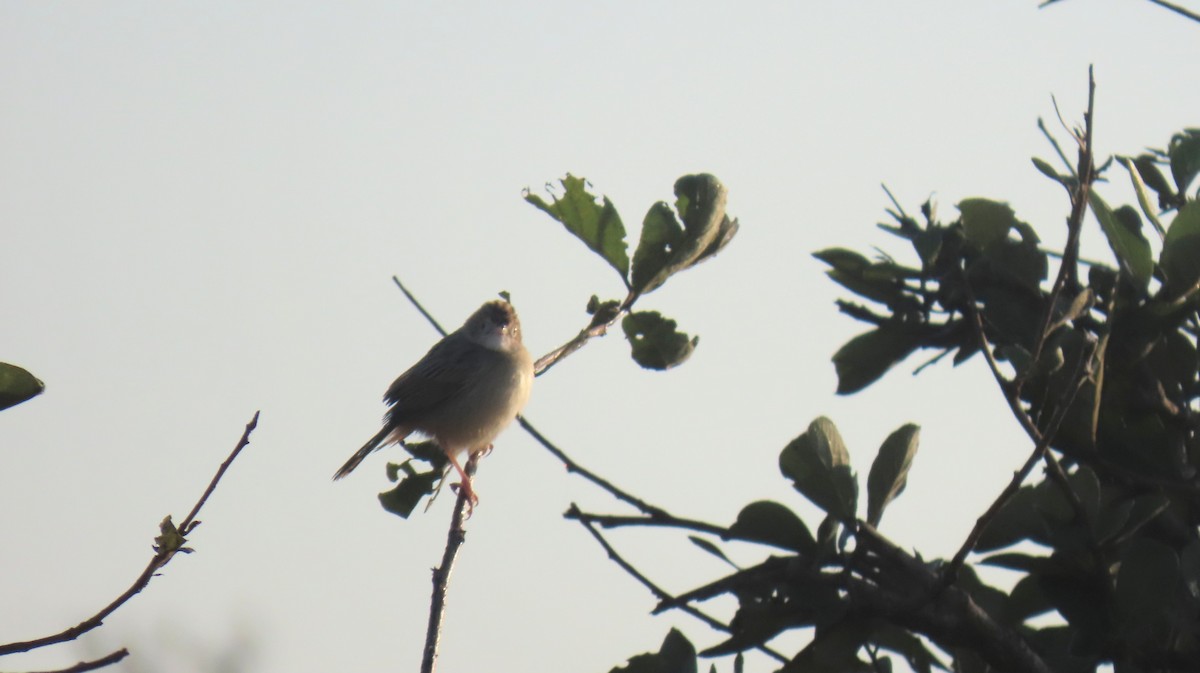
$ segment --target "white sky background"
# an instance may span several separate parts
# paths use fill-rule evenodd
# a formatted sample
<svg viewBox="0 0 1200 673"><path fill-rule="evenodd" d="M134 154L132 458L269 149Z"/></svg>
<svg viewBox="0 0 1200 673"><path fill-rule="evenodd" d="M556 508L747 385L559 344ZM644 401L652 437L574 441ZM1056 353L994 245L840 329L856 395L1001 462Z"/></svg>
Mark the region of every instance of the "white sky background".
<svg viewBox="0 0 1200 673"><path fill-rule="evenodd" d="M638 370L620 333L592 344L537 381L526 415L578 461L674 513L726 523L749 501L772 498L799 509L814 529L820 518L778 474L778 451L821 413L840 425L863 480L880 440L909 420L924 427L908 490L886 513L883 532L927 557L949 556L1031 448L1004 409L979 357L955 371L947 363L911 379L914 359L859 396L836 398L831 353L863 327L836 313L833 300L843 295L809 253L828 246L883 247L911 261L906 247L874 227L887 205L882 180L911 212L933 193L946 220L968 195L1005 199L1051 243L1060 240L1066 197L1028 163L1032 154L1054 159L1034 125L1039 115L1053 122L1052 93L1073 122L1086 106L1086 65L1096 64L1098 152L1133 153L1198 120L1194 70L1200 27L1138 0L1072 0L1038 12L1035 1L944 2L769 3L462 3L0 2L0 359L27 367L47 383L46 395L0 415L0 642L38 637L77 623L122 592L145 565L160 518L185 515L256 409L263 413L252 442L209 502L186 555L81 644L3 660L4 670L58 667L126 645L134 652L121 671L214 671L231 648L249 671L416 670L425 633L431 568L440 559L452 498L404 522L377 506L389 450L337 485L330 474L379 427L382 390L437 339L389 280L398 273L448 327L504 288L512 293L535 355L559 345L583 325L588 295L623 295L615 274L554 222L521 200L521 193L573 171L614 200L634 240L643 214L683 173L711 171L726 184L742 230L725 253L641 300L702 339L692 360L667 374ZM593 511L626 511L585 481L570 476L522 431L509 430L480 469L478 506L453 580L439 671L606 671L681 626L700 648L722 638L684 615L648 616L655 599L611 563L581 527L560 517L572 500ZM669 591L687 590L727 571L684 539L630 531L609 538ZM1109 203L1129 202L1125 172L1116 169ZM1088 253L1108 254L1092 224ZM761 551L734 547L735 558L752 564ZM751 656L748 671L774 670L768 659Z"/></svg>

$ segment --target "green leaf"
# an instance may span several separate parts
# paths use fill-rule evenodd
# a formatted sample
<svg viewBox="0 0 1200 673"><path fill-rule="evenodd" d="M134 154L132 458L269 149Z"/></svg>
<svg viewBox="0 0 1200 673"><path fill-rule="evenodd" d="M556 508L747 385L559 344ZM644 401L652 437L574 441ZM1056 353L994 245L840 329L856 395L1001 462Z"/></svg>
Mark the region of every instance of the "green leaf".
<svg viewBox="0 0 1200 673"><path fill-rule="evenodd" d="M551 198L549 202L527 190L525 197L526 201L539 208L564 225L566 229L577 237L618 271L627 287L630 263L626 250L625 228L612 202L606 197L599 198L588 191L589 184L583 179L569 174L560 180L563 190L561 197L548 190Z"/></svg>
<svg viewBox="0 0 1200 673"><path fill-rule="evenodd" d="M1137 157L1133 161L1143 182L1158 194L1160 208L1166 204L1173 203L1175 199L1174 191L1161 172L1158 167L1156 159L1153 155L1145 154Z"/></svg>
<svg viewBox="0 0 1200 673"><path fill-rule="evenodd" d="M779 460L782 474L793 481L795 489L827 513L844 522L855 521L857 508L858 485L850 466L848 451L834 424L828 418L820 417L811 423L807 431L788 444L781 453Z"/></svg>
<svg viewBox="0 0 1200 673"><path fill-rule="evenodd" d="M918 673L930 673L933 667L943 670L949 670L939 659L924 643L920 638L906 630L891 624L884 624L876 627L869 640L879 646L903 656L912 670Z"/></svg>
<svg viewBox="0 0 1200 673"><path fill-rule="evenodd" d="M631 345L632 357L641 367L657 370L665 370L680 364L690 357L699 339L678 331L676 322L663 316L657 312L634 312L627 315L622 321L622 327Z"/></svg>
<svg viewBox="0 0 1200 673"><path fill-rule="evenodd" d="M965 237L979 249L983 250L1006 239L1010 231L1016 224L1015 213L1008 204L980 198L972 198L961 201L957 206L961 214L961 220Z"/></svg>
<svg viewBox="0 0 1200 673"><path fill-rule="evenodd" d="M1160 257L1160 266L1166 278L1162 292L1168 297L1175 298L1189 291L1200 279L1200 201L1191 201L1181 208L1168 229Z"/></svg>
<svg viewBox="0 0 1200 673"><path fill-rule="evenodd" d="M639 243L633 258L631 278L632 289L643 294L648 293L662 284L671 274L673 270L670 266L673 254L678 250L684 238L684 230L670 206L664 202L658 202L651 207L644 219Z"/></svg>
<svg viewBox="0 0 1200 673"><path fill-rule="evenodd" d="M781 669L781 673L873 673L875 669L869 664L860 660L857 654L864 643L869 641L871 633L870 627L865 620L849 618L838 621L826 627L818 626L813 640L790 662Z"/></svg>
<svg viewBox="0 0 1200 673"><path fill-rule="evenodd" d="M174 524L171 516L167 515L160 523L160 534L154 539L153 550L159 557L169 557L178 552L189 553L194 550L183 546L186 542L184 535Z"/></svg>
<svg viewBox="0 0 1200 673"><path fill-rule="evenodd" d="M1096 191L1092 190L1089 194L1089 202L1114 254L1119 261L1121 270L1127 274L1136 287L1144 291L1148 286L1153 270L1153 261L1149 244L1141 231L1141 222L1135 210L1128 206L1123 206L1115 212L1106 204Z"/></svg>
<svg viewBox="0 0 1200 673"><path fill-rule="evenodd" d="M1065 179L1047 162L1037 157L1033 157L1032 161L1036 168L1044 175L1063 185Z"/></svg>
<svg viewBox="0 0 1200 673"><path fill-rule="evenodd" d="M876 302L882 303L894 308L906 304L915 309L919 309L919 305L904 293L903 279L919 277L919 271L901 266L889 261L872 262L858 253L846 249L832 248L813 253L814 257L833 267L826 274L833 280L856 294Z"/></svg>
<svg viewBox="0 0 1200 673"><path fill-rule="evenodd" d="M1157 215L1157 209L1151 201L1147 188L1140 171L1129 157L1122 157L1121 162L1128 172L1142 212L1152 224L1161 237L1165 237L1165 229Z"/></svg>
<svg viewBox="0 0 1200 673"><path fill-rule="evenodd" d="M44 392L44 384L25 369L11 364L0 362L0 410L14 406L30 399Z"/></svg>
<svg viewBox="0 0 1200 673"><path fill-rule="evenodd" d="M1117 511L1124 514L1124 518L1119 521L1119 528L1109 538L1128 538L1133 536L1143 527L1152 521L1170 506L1171 502L1167 496L1161 493L1147 493L1131 497L1127 500L1118 501L1115 505L1123 505ZM1097 536L1102 540L1107 538Z"/></svg>
<svg viewBox="0 0 1200 673"><path fill-rule="evenodd" d="M682 176L675 184L677 218L669 205L663 202L653 205L644 219L641 237L634 257L630 288L645 295L660 286L672 275L690 267L720 251L738 231L738 224L725 215L727 190L715 177L707 174Z"/></svg>
<svg viewBox="0 0 1200 673"><path fill-rule="evenodd" d="M718 232L712 241L701 253L692 264L694 266L717 254L727 246L740 229L740 222L736 219L731 220L728 216L724 216L719 226Z"/></svg>
<svg viewBox="0 0 1200 673"><path fill-rule="evenodd" d="M382 507L387 511L406 519L423 497L437 494L439 480L443 478L449 463L447 456L432 440L417 442L401 442L401 447L413 457L400 463L389 462L386 467L386 474L389 481L394 483L401 480L394 488L378 495ZM417 471L415 460L430 464L430 469L426 471Z"/></svg>
<svg viewBox="0 0 1200 673"><path fill-rule="evenodd" d="M1127 629L1143 629L1158 622L1163 616L1172 600L1182 589L1179 559L1174 550L1161 542L1147 538L1137 538L1132 541L1122 559L1117 574L1115 590L1115 602L1122 625Z"/></svg>
<svg viewBox="0 0 1200 673"><path fill-rule="evenodd" d="M400 466L407 475L394 488L378 495L381 506L387 511L406 519L425 496L435 493L435 486L442 475L441 471L416 472L407 461ZM389 465L389 474L394 472Z"/></svg>
<svg viewBox="0 0 1200 673"><path fill-rule="evenodd" d="M920 430L918 425L906 424L891 434L882 444L868 475L868 522L873 526L878 526L885 507L905 489L908 472L918 448Z"/></svg>
<svg viewBox="0 0 1200 673"><path fill-rule="evenodd" d="M877 380L893 366L907 357L920 346L920 331L907 326L887 323L867 333L856 336L842 346L832 357L838 377L837 394L846 395L863 389Z"/></svg>
<svg viewBox="0 0 1200 673"><path fill-rule="evenodd" d="M738 537L796 551L806 556L815 550L816 542L808 528L798 516L784 505L771 501L758 501L745 506L738 515L736 521L729 529L730 533Z"/></svg>
<svg viewBox="0 0 1200 673"><path fill-rule="evenodd" d="M1008 594L1008 600L1004 602L1001 618L1002 622L1009 625L1018 625L1033 617L1049 612L1053 607L1042 590L1040 582L1036 575L1027 575L1020 579Z"/></svg>
<svg viewBox="0 0 1200 673"><path fill-rule="evenodd" d="M1006 547L1025 539L1036 537L1044 528L1042 521L1037 515L1036 508L1040 496L1032 486L1022 486L996 514L984 529L977 542L975 551L980 553Z"/></svg>
<svg viewBox="0 0 1200 673"><path fill-rule="evenodd" d="M1194 599L1200 599L1200 541L1192 540L1182 551L1180 561L1180 570L1182 578L1189 594Z"/></svg>
<svg viewBox="0 0 1200 673"><path fill-rule="evenodd" d="M626 666L613 668L609 673L696 673L698 669L695 649L688 639L675 629L671 629L658 652L639 654L629 659Z"/></svg>
<svg viewBox="0 0 1200 673"><path fill-rule="evenodd" d="M718 558L722 560L734 568L738 568L717 545L706 539L695 536L689 536L688 538L694 545Z"/></svg>
<svg viewBox="0 0 1200 673"><path fill-rule="evenodd" d="M1180 195L1184 195L1193 179L1200 171L1200 129L1189 129L1172 137L1167 152L1170 159L1171 172Z"/></svg>

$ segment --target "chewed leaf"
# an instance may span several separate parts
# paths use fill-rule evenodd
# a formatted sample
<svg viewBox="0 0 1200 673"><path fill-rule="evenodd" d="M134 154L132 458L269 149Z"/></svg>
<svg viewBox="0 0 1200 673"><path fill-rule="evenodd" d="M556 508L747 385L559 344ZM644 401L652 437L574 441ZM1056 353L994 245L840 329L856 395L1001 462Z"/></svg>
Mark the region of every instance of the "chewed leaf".
<svg viewBox="0 0 1200 673"><path fill-rule="evenodd" d="M660 286L671 276L717 253L731 240L738 230L738 223L725 215L726 189L712 174L685 175L675 182L675 211L665 202L660 202L651 207L644 220L640 240L634 255L631 282L632 290L642 294L649 293Z"/></svg>
<svg viewBox="0 0 1200 673"><path fill-rule="evenodd" d="M664 370L679 365L690 357L699 339L678 331L676 322L657 313L658 312L632 312L622 320L622 327L630 343L633 359L641 366L649 369Z"/></svg>
<svg viewBox="0 0 1200 673"><path fill-rule="evenodd" d="M612 202L606 197L598 197L589 192L586 180L569 174L560 180L563 190L561 195L550 193L550 202L531 192L526 192L525 199L563 224L568 230L609 263L621 276L624 283L628 285L630 262L627 254L626 233L624 226Z"/></svg>
<svg viewBox="0 0 1200 673"><path fill-rule="evenodd" d="M651 207L644 219L639 243L633 258L631 281L633 289L644 294L649 292L661 285L671 273L670 262L684 238L684 230L670 206L664 202L658 202Z"/></svg>
<svg viewBox="0 0 1200 673"><path fill-rule="evenodd" d="M407 518L424 497L436 493L435 485L442 475L441 471L418 472L407 468L405 477L392 489L379 494L379 501L384 509L403 518Z"/></svg>

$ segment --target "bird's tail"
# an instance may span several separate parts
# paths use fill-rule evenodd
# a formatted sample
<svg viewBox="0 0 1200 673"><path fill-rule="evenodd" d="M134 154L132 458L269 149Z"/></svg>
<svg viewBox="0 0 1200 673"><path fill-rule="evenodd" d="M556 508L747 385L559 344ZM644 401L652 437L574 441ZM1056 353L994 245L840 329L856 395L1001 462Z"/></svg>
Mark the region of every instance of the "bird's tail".
<svg viewBox="0 0 1200 673"><path fill-rule="evenodd" d="M335 481L344 477L354 470L369 454L389 443L389 437L398 430L393 427L385 426L374 436L367 442L337 471L333 477Z"/></svg>

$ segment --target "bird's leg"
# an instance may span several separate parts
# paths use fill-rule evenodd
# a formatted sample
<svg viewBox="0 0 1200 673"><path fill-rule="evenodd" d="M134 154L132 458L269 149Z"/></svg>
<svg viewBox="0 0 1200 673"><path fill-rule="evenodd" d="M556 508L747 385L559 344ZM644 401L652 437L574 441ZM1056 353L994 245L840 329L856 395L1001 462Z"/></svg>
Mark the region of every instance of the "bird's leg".
<svg viewBox="0 0 1200 673"><path fill-rule="evenodd" d="M470 511L478 502L478 498L472 486L472 480L452 452L445 452L451 464L459 474L462 480L460 487L467 499L468 504Z"/></svg>

